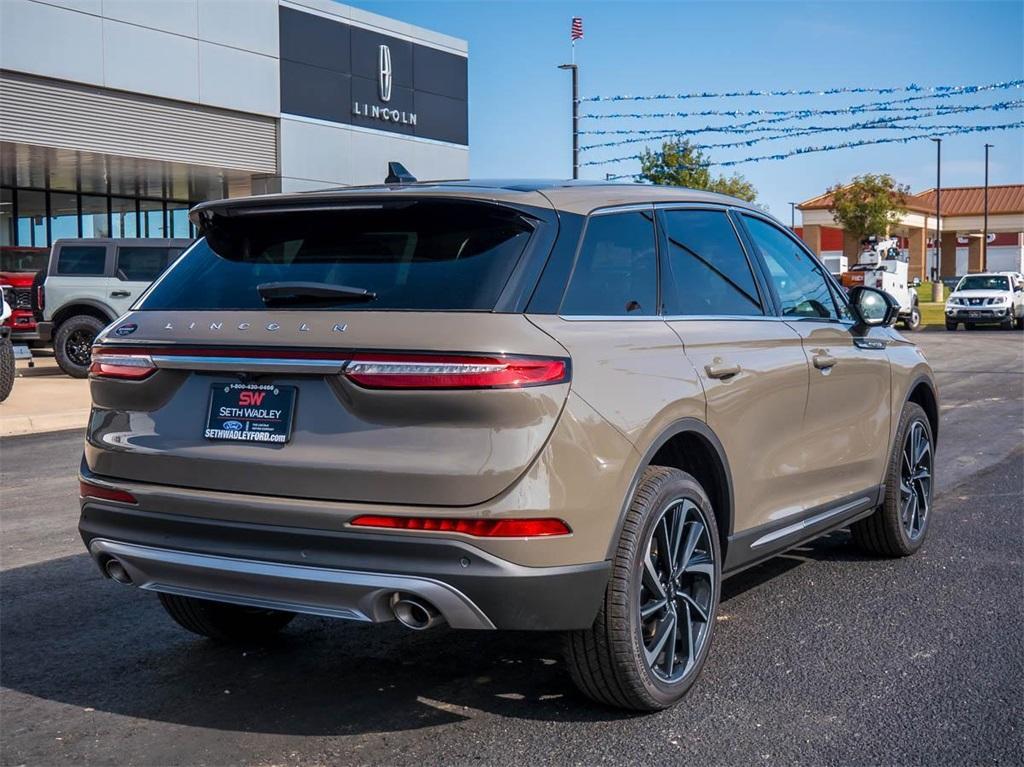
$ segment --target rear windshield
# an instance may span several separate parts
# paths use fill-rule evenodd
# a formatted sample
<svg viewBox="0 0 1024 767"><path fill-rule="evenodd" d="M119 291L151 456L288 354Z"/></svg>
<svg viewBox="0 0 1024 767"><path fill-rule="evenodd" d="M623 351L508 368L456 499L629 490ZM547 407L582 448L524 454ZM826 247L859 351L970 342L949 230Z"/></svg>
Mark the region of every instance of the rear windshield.
<svg viewBox="0 0 1024 767"><path fill-rule="evenodd" d="M1009 290L1009 281L1008 277L1002 276L993 276L976 275L972 276L965 276L955 290L993 290L1002 291Z"/></svg>
<svg viewBox="0 0 1024 767"><path fill-rule="evenodd" d="M519 212L482 203L409 200L368 204L316 212L272 212L218 218L202 238L166 274L143 300L141 310L181 310L264 309L270 302L277 308L288 304L268 299L268 285L295 286L294 306L304 308L302 290L320 289L319 307L350 310L492 310L524 249L533 229Z"/></svg>

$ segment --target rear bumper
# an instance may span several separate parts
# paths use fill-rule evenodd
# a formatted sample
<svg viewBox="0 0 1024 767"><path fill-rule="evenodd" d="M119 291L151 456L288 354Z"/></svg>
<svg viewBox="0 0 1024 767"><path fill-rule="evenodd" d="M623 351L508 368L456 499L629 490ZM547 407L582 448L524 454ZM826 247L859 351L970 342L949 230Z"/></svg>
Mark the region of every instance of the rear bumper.
<svg viewBox="0 0 1024 767"><path fill-rule="evenodd" d="M100 567L112 556L123 564L135 585L147 590L368 622L391 621L390 598L396 592L413 594L433 604L453 628L481 629L571 630L590 627L603 597L610 565L606 562L560 567L527 567L508 562L461 541L434 537L383 535L218 521L181 515L149 512L136 507L89 498L82 501L80 532L89 551Z"/></svg>

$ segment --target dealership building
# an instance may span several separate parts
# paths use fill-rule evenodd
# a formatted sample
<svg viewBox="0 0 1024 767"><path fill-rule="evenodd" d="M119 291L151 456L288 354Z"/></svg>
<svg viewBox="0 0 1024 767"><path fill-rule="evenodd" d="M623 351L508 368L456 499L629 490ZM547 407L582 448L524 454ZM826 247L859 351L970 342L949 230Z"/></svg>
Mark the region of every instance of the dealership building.
<svg viewBox="0 0 1024 767"><path fill-rule="evenodd" d="M467 44L462 40L326 0L1 0L0 5L0 246L46 247L59 237L188 237L191 233L186 210L199 201L224 197L382 182L389 161L399 161L420 179L466 178L469 166Z"/></svg>
<svg viewBox="0 0 1024 767"><path fill-rule="evenodd" d="M986 195L984 187L944 187L941 191L941 216L936 224L937 193L934 188L907 196L889 234L898 238L907 256L909 277L925 280L932 277L951 278L968 273L988 271L1024 271L1024 184L990 185L987 196L987 230L986 225ZM827 192L796 205L801 214L801 225L797 231L811 249L830 264L844 257L850 266L856 264L862 244L834 220L831 193ZM936 227L939 231L939 248L934 247ZM982 247L983 232L987 247Z"/></svg>

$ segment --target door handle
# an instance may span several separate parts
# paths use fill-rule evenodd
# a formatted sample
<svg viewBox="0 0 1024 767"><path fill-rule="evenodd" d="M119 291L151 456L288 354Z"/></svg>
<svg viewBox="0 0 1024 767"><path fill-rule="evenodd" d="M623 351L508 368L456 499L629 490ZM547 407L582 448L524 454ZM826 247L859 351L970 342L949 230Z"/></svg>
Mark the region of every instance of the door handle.
<svg viewBox="0 0 1024 767"><path fill-rule="evenodd" d="M126 290L115 290L110 293L110 297L115 298L131 297L131 292Z"/></svg>
<svg viewBox="0 0 1024 767"><path fill-rule="evenodd" d="M719 363L714 364L709 364L705 366L705 371L708 377L715 379L728 379L738 374L741 369L739 364Z"/></svg>
<svg viewBox="0 0 1024 767"><path fill-rule="evenodd" d="M815 368L822 370L828 370L838 363L838 359L828 354L816 354L812 359Z"/></svg>

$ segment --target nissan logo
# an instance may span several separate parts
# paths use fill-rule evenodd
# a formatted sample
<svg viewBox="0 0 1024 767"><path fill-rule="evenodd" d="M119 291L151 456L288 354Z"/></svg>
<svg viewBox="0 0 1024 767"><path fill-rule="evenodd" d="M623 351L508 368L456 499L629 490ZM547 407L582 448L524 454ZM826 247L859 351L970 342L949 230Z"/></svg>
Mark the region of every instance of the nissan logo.
<svg viewBox="0 0 1024 767"><path fill-rule="evenodd" d="M380 100L384 102L389 102L391 97L392 75L392 67L390 50L387 45L379 45L379 92Z"/></svg>

